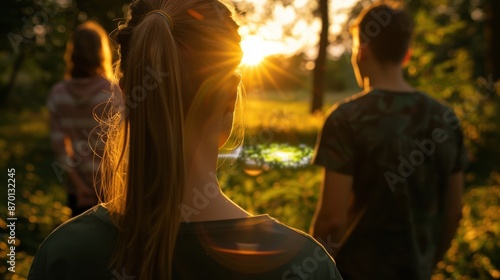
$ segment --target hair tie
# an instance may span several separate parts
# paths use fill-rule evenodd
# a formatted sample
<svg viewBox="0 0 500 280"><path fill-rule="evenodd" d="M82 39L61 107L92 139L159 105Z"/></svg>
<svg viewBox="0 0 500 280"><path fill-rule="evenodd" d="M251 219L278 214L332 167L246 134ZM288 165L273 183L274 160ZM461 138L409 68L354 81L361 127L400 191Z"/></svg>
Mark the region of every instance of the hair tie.
<svg viewBox="0 0 500 280"><path fill-rule="evenodd" d="M151 14L157 14L161 16L166 20L167 24L171 32L173 30L173 26L174 24L173 20L168 14L161 10L152 10L146 14L146 17L150 15Z"/></svg>

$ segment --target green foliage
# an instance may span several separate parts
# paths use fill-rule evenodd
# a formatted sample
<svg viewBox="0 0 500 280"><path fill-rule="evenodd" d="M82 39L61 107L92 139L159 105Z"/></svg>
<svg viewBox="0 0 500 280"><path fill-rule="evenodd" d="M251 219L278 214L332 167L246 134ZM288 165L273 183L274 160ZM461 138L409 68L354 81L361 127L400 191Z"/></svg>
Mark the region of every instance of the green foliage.
<svg viewBox="0 0 500 280"><path fill-rule="evenodd" d="M290 226L303 230L307 232L313 215L318 196L318 190L321 178L318 168L310 166L306 168L296 169L285 169L278 168L265 170L245 169L244 165L236 164L220 173L219 181L225 193L239 205L248 211L254 214L267 214Z"/></svg>
<svg viewBox="0 0 500 280"><path fill-rule="evenodd" d="M350 61L348 54L344 54L343 56L335 60L331 59L327 60L326 69L326 87L327 91L336 93L349 89L354 89L358 87L353 70L351 66Z"/></svg>
<svg viewBox="0 0 500 280"><path fill-rule="evenodd" d="M18 114L13 109L0 112L0 136L0 169L2 173L0 177L3 182L7 182L7 169L14 168L16 188L15 212L16 222L16 274L11 279L26 279L32 258L38 247L51 231L69 218L71 210L64 206L66 194L57 181L51 166L53 158L49 145L48 132L48 115L45 110L35 111L24 110ZM0 236L0 258L4 260L8 251L6 224L7 210L7 192L5 188L0 194L0 226L3 230ZM0 274L6 274L7 266L6 262L1 262L0 267Z"/></svg>
<svg viewBox="0 0 500 280"><path fill-rule="evenodd" d="M286 144L272 143L268 145L261 144L254 146L245 146L239 158L239 160L244 167L251 165L252 167L269 168L295 168L309 165L313 153L313 149L306 145L293 146Z"/></svg>
<svg viewBox="0 0 500 280"><path fill-rule="evenodd" d="M492 186L471 189L465 196L464 201L463 215L458 232L444 260L439 263L437 271L432 280L449 279L500 279L500 186Z"/></svg>
<svg viewBox="0 0 500 280"><path fill-rule="evenodd" d="M492 73L485 73L485 47L484 24L485 16L477 16L486 13L485 7L486 1L456 1L452 0L434 1L429 0L416 3L415 1L408 3L413 11L415 23L415 34L413 46L413 57L408 66L408 77L415 86L433 96L445 101L451 105L461 120L471 163L470 170L480 177L489 178L489 172L500 167L497 159L500 155L500 145L495 145L500 137L500 130L498 126L500 118L499 102L500 98L500 84L492 80Z"/></svg>

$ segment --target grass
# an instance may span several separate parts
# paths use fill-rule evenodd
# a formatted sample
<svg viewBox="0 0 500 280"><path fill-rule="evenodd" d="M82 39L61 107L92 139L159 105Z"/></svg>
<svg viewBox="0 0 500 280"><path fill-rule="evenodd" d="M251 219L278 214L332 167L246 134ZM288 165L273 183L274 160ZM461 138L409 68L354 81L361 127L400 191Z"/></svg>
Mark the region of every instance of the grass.
<svg viewBox="0 0 500 280"><path fill-rule="evenodd" d="M5 262L0 263L0 279L26 279L32 257L43 240L54 228L69 218L70 211L65 205L65 192L51 167L53 156L49 144L48 114L43 107L39 109L31 109L20 112L12 109L4 109L0 122L0 167L2 182L7 180L7 168L16 168L16 177L17 255L16 274L7 274ZM256 169L238 162L229 166L223 166L218 176L226 194L242 207L255 214L266 213L287 224L303 230L307 230L317 201L319 184L321 179L318 168L311 166L294 169ZM449 279L487 279L500 278L500 176L489 186L471 186L467 191L464 198L464 217L461 222L459 231L445 259L440 264L432 280ZM247 133L246 144L284 143L314 145L317 132L323 121L323 115L311 116L308 112L308 92L298 92L296 93L248 93L245 112ZM6 229L6 192L1 192L0 227ZM350 92L326 96L325 110L335 101L352 94ZM2 233L0 237L0 258L5 259L7 251L6 234Z"/></svg>
<svg viewBox="0 0 500 280"><path fill-rule="evenodd" d="M245 120L246 140L252 144L256 144L276 142L295 144L306 144L314 147L316 139L316 135L323 124L324 114L318 114L315 115L309 114L310 108L310 93L305 91L300 91L296 92L268 92L264 93L254 92L248 94L245 104ZM326 112L335 102L345 98L354 94L356 91L344 91L346 92L332 93L325 95L323 112Z"/></svg>

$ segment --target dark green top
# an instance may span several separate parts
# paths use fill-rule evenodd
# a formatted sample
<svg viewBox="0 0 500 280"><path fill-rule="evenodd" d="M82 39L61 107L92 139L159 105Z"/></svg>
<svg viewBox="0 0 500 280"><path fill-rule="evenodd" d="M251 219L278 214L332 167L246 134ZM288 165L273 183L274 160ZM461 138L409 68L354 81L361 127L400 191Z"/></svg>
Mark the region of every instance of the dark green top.
<svg viewBox="0 0 500 280"><path fill-rule="evenodd" d="M443 219L443 196L450 175L463 170L465 165L465 153L462 134L458 119L451 109L421 92L394 92L374 90L367 93L358 94L335 105L325 123L316 150L314 163L336 172L353 176L353 189L355 200L350 217L362 216L360 221L342 246L335 259L344 279L430 279L437 242Z"/></svg>
<svg viewBox="0 0 500 280"><path fill-rule="evenodd" d="M260 215L246 218L203 222L182 223L174 255L173 272L173 279L342 279L333 260L320 245L309 236L284 225L266 215ZM75 280L111 280L138 280L121 269L111 270L107 268L112 254L117 236L117 230L112 224L107 211L103 206L96 206L83 214L68 221L55 230L42 244L33 261L28 279L33 280L56 280L60 279Z"/></svg>

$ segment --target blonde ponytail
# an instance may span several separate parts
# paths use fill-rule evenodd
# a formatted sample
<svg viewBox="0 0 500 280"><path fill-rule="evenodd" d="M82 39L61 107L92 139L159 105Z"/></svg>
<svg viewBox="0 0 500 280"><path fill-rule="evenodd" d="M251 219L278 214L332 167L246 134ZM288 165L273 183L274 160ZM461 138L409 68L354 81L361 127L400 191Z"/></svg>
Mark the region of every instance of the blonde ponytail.
<svg viewBox="0 0 500 280"><path fill-rule="evenodd" d="M125 119L129 126L128 133L129 144L126 189L122 195L126 203L118 205L123 209L111 209L120 214L117 222L122 228L117 245L118 250L115 255L114 266L119 268L122 266L140 279L170 279L166 271L170 271L179 224L178 208L182 200L185 179L184 170L185 163L183 148L184 144L183 109L179 56L177 52L177 46L164 18L149 14L136 28L131 36L131 42L126 64L130 66L122 78L124 92L130 93L125 100L126 106ZM123 224L131 224L137 226L124 228ZM161 264L165 265L167 269L162 269ZM163 234L167 238L160 238ZM134 256L128 253L135 252Z"/></svg>
<svg viewBox="0 0 500 280"><path fill-rule="evenodd" d="M115 39L118 44L121 59L117 66L117 77L123 92L123 101L125 109L110 120L108 131L108 139L103 159L103 195L105 204L119 230L111 267L118 272L124 271L138 279L171 279L173 256L180 223L180 207L183 197L186 171L185 134L185 116L201 84L215 74L231 76L241 59L240 37L237 33L237 24L232 20L230 10L218 1L169 1L139 0L131 3L131 18L117 30ZM204 19L193 17L200 14Z"/></svg>

